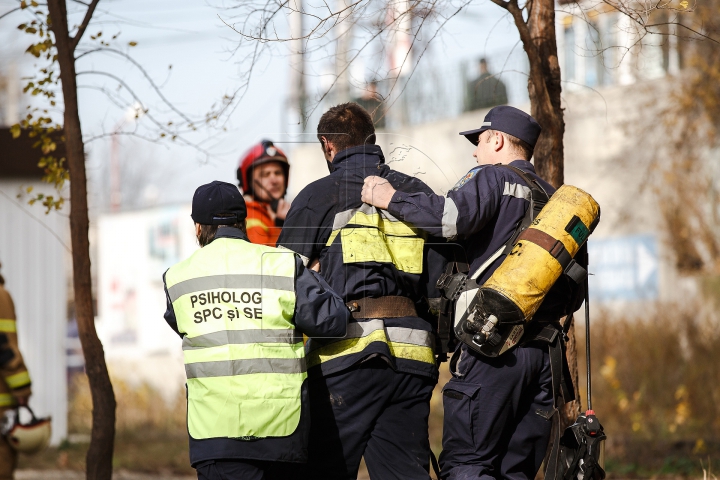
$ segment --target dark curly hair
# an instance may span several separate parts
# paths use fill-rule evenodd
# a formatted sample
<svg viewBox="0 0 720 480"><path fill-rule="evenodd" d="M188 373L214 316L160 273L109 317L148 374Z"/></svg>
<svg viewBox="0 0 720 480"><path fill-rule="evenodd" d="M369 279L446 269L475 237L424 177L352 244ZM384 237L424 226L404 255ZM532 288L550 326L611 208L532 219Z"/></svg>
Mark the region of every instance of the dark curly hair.
<svg viewBox="0 0 720 480"><path fill-rule="evenodd" d="M375 130L371 115L361 106L353 101L332 107L322 115L317 128L317 137L322 143L322 136L333 144L338 152L342 151L355 146L366 145L374 145L376 141Z"/></svg>

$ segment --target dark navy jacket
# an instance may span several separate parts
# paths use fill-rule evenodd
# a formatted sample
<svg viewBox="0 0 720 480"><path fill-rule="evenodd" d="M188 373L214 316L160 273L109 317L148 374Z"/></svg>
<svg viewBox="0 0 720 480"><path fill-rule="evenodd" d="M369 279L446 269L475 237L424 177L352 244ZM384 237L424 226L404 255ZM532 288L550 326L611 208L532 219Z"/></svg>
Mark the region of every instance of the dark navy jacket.
<svg viewBox="0 0 720 480"><path fill-rule="evenodd" d="M392 232L408 232L416 229L359 200L366 176L377 175L387 179L399 191L408 193L421 192L425 196L433 191L420 180L392 170L387 166L381 148L375 144L349 148L339 153L332 159L331 174L308 185L293 201L277 244L298 253L307 262L319 260L321 268L320 272L331 287L347 302L358 299L391 296L408 297L414 301L419 315L423 316L421 303L425 297L432 297L436 275L430 272L428 262L435 254L428 246L433 243L421 231L411 234L417 238L391 236ZM416 347L425 342L434 343L432 333L436 328L430 318L410 317L375 319L374 326L363 320L351 321L348 332L355 332L356 339L345 339L351 349L338 344L331 348L326 340L310 342L310 354L319 346L343 351L337 355L326 357L315 370L309 362L309 374L319 373L326 375L343 370L372 355L383 355L395 370L436 377L437 369L433 361L417 361L397 353L401 349L393 349L391 335L400 335L400 343L416 342ZM398 266L396 258L381 260L372 247L377 246L381 252L388 244L381 240L373 246L370 235L375 235L397 245L407 241L409 246L396 250L401 255L419 249L411 262L417 262L412 267ZM387 338L369 342L368 339L384 335L378 330L385 330ZM352 245L368 246L359 250ZM439 262L434 262L435 267L443 265ZM427 350L423 356L427 360Z"/></svg>
<svg viewBox="0 0 720 480"><path fill-rule="evenodd" d="M226 438L216 438L197 440L190 437L190 460L193 467L202 461L224 459L244 459L301 463L307 461L309 417L307 382L301 387L301 416L297 430L288 437L277 437L248 441ZM336 337L345 335L350 313L342 300L317 273L305 268L300 258L296 258L295 290L296 298L293 321L299 331L310 337ZM218 229L215 238L233 238L239 241L248 241L246 235L237 228L224 227ZM173 330L179 334L174 310L165 285L167 308L164 318Z"/></svg>
<svg viewBox="0 0 720 480"><path fill-rule="evenodd" d="M503 245L509 240L529 205L530 189L518 174L507 168L494 165L487 165L474 168L458 181L445 197L433 194L396 192L387 209L392 215L410 222L434 235L442 236L449 240L454 240L464 248L467 262L470 266L470 275L474 272ZM538 320L556 320L579 309L584 297L584 288L563 275L552 288L534 318ZM532 164L524 160L517 160L509 164L536 178L549 196L556 190L536 174ZM476 281L481 286L505 259L501 255ZM582 264L584 248L578 256L578 261Z"/></svg>

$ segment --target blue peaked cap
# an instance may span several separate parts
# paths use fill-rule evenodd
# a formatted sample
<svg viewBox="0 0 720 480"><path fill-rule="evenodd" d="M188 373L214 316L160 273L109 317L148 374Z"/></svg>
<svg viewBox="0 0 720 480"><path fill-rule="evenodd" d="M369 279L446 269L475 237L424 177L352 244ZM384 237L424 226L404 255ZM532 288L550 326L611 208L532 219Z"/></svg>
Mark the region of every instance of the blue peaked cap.
<svg viewBox="0 0 720 480"><path fill-rule="evenodd" d="M477 129L461 132L459 134L465 136L473 145L478 145L479 139L479 135L486 130L490 129L503 132L518 138L522 140L534 148L542 129L536 120L528 114L514 107L508 106L498 106L491 109L485 117L482 126Z"/></svg>

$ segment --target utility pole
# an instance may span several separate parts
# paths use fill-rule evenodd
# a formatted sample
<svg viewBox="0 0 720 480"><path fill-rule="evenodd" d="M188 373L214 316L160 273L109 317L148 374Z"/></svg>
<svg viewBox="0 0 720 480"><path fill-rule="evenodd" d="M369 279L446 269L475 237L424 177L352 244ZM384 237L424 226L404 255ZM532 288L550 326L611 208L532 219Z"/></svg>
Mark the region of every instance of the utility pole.
<svg viewBox="0 0 720 480"><path fill-rule="evenodd" d="M305 131L307 122L307 97L304 70L305 65L304 40L304 23L303 0L290 0L290 5L291 11L289 21L292 41L290 43L291 54L290 61L290 96L289 101L291 110L297 114L299 118L299 124L303 133ZM294 118L292 123L295 123Z"/></svg>
<svg viewBox="0 0 720 480"><path fill-rule="evenodd" d="M389 122L393 125L407 125L409 121L406 101L395 102L400 94L404 89L405 78L412 69L413 64L412 51L412 13L409 0L394 0L388 4L386 12L386 22L389 32L387 56L390 80L393 86L389 101L397 106L389 112Z"/></svg>
<svg viewBox="0 0 720 480"><path fill-rule="evenodd" d="M349 61L349 51L352 45L352 20L350 16L351 9L346 11L348 0L337 0L338 10L343 12L338 20L336 50L336 76L337 80L335 90L335 95L336 103L346 102L350 100Z"/></svg>

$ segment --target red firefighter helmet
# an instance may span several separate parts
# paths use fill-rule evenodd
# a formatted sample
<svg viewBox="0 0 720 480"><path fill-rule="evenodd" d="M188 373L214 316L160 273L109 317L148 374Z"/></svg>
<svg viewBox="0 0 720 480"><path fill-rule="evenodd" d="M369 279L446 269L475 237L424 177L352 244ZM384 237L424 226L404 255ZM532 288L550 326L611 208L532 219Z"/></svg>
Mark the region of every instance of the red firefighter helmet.
<svg viewBox="0 0 720 480"><path fill-rule="evenodd" d="M287 189L289 178L289 163L286 156L283 151L274 146L273 142L269 140L263 140L251 148L243 157L237 170L237 177L240 186L245 194L254 195L252 178L253 170L256 166L271 162L276 162L280 164L283 169L285 178L285 189Z"/></svg>

